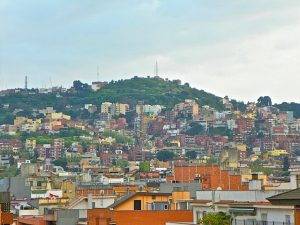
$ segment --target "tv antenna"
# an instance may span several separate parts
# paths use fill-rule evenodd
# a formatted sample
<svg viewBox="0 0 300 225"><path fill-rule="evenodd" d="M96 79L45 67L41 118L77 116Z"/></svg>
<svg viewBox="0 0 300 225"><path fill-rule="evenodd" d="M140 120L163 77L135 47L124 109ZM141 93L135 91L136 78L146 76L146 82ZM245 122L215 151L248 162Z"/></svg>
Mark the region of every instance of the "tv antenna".
<svg viewBox="0 0 300 225"><path fill-rule="evenodd" d="M158 64L156 59L155 68L155 76L158 76Z"/></svg>

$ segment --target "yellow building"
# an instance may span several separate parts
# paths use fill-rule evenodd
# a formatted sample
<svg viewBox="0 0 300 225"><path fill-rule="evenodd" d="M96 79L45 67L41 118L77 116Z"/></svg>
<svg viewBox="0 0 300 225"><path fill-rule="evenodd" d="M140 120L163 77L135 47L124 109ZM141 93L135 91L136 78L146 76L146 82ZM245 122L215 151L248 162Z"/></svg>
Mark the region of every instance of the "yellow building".
<svg viewBox="0 0 300 225"><path fill-rule="evenodd" d="M171 197L171 194L167 193L159 193L139 192L135 192L137 193L132 193L124 197L117 201L109 207L115 210L149 210L151 205L156 202L160 202L160 203L164 202L168 207L169 205L169 197Z"/></svg>
<svg viewBox="0 0 300 225"><path fill-rule="evenodd" d="M108 138L101 139L99 140L100 144L103 144L110 145L115 142L115 139L111 137L106 137Z"/></svg>
<svg viewBox="0 0 300 225"><path fill-rule="evenodd" d="M113 103L111 106L111 114L114 115L118 115L122 114L124 115L128 112L129 108L129 105L128 104L118 103Z"/></svg>
<svg viewBox="0 0 300 225"><path fill-rule="evenodd" d="M71 120L71 117L62 113L63 112L58 112L60 113L51 113L46 116L46 119L51 120L63 120L61 119L66 120Z"/></svg>
<svg viewBox="0 0 300 225"><path fill-rule="evenodd" d="M257 118L256 117L256 114L254 113L249 113L251 112L247 113L246 118L253 119Z"/></svg>
<svg viewBox="0 0 300 225"><path fill-rule="evenodd" d="M115 210L168 210L172 209L173 210L177 208L177 204L181 201L185 201L190 200L190 193L185 191L176 191L171 194L169 193L144 192L138 192L129 194L120 199L110 206L108 207Z"/></svg>
<svg viewBox="0 0 300 225"><path fill-rule="evenodd" d="M286 151L288 150L277 149L279 150L274 150L268 151L268 156L277 157L286 155L290 154Z"/></svg>
<svg viewBox="0 0 300 225"><path fill-rule="evenodd" d="M25 146L26 149L35 149L36 147L36 140L34 139L26 139Z"/></svg>
<svg viewBox="0 0 300 225"><path fill-rule="evenodd" d="M108 102L105 102L101 104L101 113L110 113L111 111L111 107L112 103Z"/></svg>
<svg viewBox="0 0 300 225"><path fill-rule="evenodd" d="M257 174L257 178L255 179L262 180L262 184L265 185L263 184L267 184L268 180L268 176L264 174ZM243 182L247 182L251 180L252 180L253 175L251 174L242 174L241 177L241 181Z"/></svg>
<svg viewBox="0 0 300 225"><path fill-rule="evenodd" d="M22 124L20 128L20 131L25 132L36 132L39 126L39 124L37 123L24 123L26 124Z"/></svg>
<svg viewBox="0 0 300 225"><path fill-rule="evenodd" d="M61 188L63 195L64 198L72 199L74 198L76 193L75 188L75 184L71 181L63 181L61 184Z"/></svg>
<svg viewBox="0 0 300 225"><path fill-rule="evenodd" d="M14 125L20 125L26 123L31 123L32 125L33 121L32 119L29 119L25 117L16 117L14 120Z"/></svg>
<svg viewBox="0 0 300 225"><path fill-rule="evenodd" d="M251 161L253 162L257 160L258 158L259 160L259 156L255 155L251 155L250 158Z"/></svg>
<svg viewBox="0 0 300 225"><path fill-rule="evenodd" d="M237 143L236 146L237 150L241 152L246 152L246 144Z"/></svg>

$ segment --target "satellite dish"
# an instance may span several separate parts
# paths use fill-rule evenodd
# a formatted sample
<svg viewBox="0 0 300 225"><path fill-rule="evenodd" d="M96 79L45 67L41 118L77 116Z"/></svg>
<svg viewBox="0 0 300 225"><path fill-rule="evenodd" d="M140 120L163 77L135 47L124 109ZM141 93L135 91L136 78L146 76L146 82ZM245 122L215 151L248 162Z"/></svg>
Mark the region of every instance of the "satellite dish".
<svg viewBox="0 0 300 225"><path fill-rule="evenodd" d="M140 192L143 191L144 187L143 185L139 185L138 188L138 189Z"/></svg>

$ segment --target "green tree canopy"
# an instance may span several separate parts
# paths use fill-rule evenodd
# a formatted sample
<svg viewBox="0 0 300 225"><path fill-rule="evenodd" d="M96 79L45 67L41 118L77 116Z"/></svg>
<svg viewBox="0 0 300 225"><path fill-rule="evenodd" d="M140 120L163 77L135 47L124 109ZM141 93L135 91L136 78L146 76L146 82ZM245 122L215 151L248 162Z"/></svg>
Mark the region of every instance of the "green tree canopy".
<svg viewBox="0 0 300 225"><path fill-rule="evenodd" d="M150 162L148 161L144 162L140 162L139 166L139 170L142 172L146 172L150 171Z"/></svg>
<svg viewBox="0 0 300 225"><path fill-rule="evenodd" d="M159 151L157 154L157 159L160 161L167 162L165 161L172 160L174 158L175 154L173 152L166 150L162 150L164 151Z"/></svg>
<svg viewBox="0 0 300 225"><path fill-rule="evenodd" d="M187 135L194 136L200 134L202 134L204 131L203 126L200 124L194 122L190 124L190 128L185 132Z"/></svg>
<svg viewBox="0 0 300 225"><path fill-rule="evenodd" d="M268 96L262 96L258 98L257 103L256 105L260 107L267 106L272 106L272 101L270 97Z"/></svg>
<svg viewBox="0 0 300 225"><path fill-rule="evenodd" d="M217 213L211 213L204 216L202 220L199 221L200 224L205 225L230 225L230 215L227 215L223 212L219 212Z"/></svg>
<svg viewBox="0 0 300 225"><path fill-rule="evenodd" d="M54 161L53 162L54 165L56 166L60 166L64 168L65 170L66 168L68 163L66 158L64 157L62 158L60 158Z"/></svg>
<svg viewBox="0 0 300 225"><path fill-rule="evenodd" d="M196 159L197 157L197 152L193 150L191 151L187 151L185 154L185 156L189 158L190 159Z"/></svg>
<svg viewBox="0 0 300 225"><path fill-rule="evenodd" d="M285 158L284 156L283 167L283 171L288 171L290 166L289 161L289 159L287 155Z"/></svg>

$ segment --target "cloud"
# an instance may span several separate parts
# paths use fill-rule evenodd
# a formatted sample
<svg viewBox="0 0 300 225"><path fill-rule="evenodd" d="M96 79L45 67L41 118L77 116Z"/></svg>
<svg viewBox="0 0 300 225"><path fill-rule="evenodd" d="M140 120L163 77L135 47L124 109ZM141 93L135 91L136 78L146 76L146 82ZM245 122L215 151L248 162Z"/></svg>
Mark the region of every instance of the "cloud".
<svg viewBox="0 0 300 225"><path fill-rule="evenodd" d="M154 63L158 61L160 75L171 78L179 78L195 87L206 90L221 96L228 95L233 98L255 101L260 95L270 95L274 101L300 101L297 97L297 88L299 69L298 65L300 36L300 4L299 0L283 1L261 0L251 1L243 0L213 1L195 0L183 1L159 0L105 1L48 1L41 2L34 0L23 1L13 0L2 0L0 4L0 78L8 87L23 86L23 76L28 75L31 86L40 86L51 77L55 84L69 86L73 80L78 79L88 82L96 79L96 67L100 66L102 80L119 79L136 75L154 75Z"/></svg>

